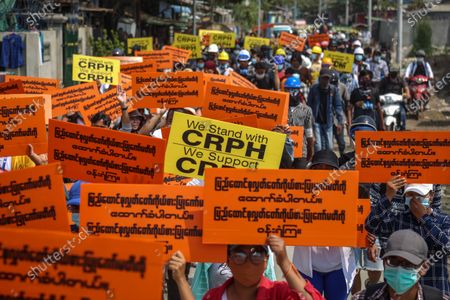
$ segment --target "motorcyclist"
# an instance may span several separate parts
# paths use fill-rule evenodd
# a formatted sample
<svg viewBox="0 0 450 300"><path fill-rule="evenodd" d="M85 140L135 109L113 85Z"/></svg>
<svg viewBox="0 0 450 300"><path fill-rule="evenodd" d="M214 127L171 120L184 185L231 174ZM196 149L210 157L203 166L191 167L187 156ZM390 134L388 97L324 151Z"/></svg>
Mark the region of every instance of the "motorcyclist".
<svg viewBox="0 0 450 300"><path fill-rule="evenodd" d="M430 64L425 60L426 56L425 51L423 50L418 50L416 53L416 60L408 65L404 77L407 83L410 79L415 76L421 75L425 76L429 79L428 83L430 87L431 86L431 82L434 78L434 75L431 68Z"/></svg>

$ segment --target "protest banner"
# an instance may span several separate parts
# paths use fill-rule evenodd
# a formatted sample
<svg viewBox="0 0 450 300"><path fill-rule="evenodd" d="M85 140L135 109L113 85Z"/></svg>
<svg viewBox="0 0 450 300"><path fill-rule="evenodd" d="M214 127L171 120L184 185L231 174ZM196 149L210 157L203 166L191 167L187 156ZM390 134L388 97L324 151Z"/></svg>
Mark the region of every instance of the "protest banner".
<svg viewBox="0 0 450 300"><path fill-rule="evenodd" d="M163 49L164 51L168 51L170 52L175 63L177 63L186 64L188 61L191 55L192 51L188 50L181 49L174 46L164 46Z"/></svg>
<svg viewBox="0 0 450 300"><path fill-rule="evenodd" d="M304 48L306 41L305 39L301 38L298 36L285 32L281 32L279 39L279 44L291 49L291 50L295 50L299 52L302 52Z"/></svg>
<svg viewBox="0 0 450 300"><path fill-rule="evenodd" d="M133 52L133 48L135 47L140 51L152 51L153 49L153 38L151 37L143 37L139 38L128 38L127 40L127 44L128 54L132 54Z"/></svg>
<svg viewBox="0 0 450 300"><path fill-rule="evenodd" d="M270 39L266 38L262 38L246 36L244 40L244 49L249 50L249 51L253 48L258 47L262 47L260 46L265 45L269 46L270 44Z"/></svg>
<svg viewBox="0 0 450 300"><path fill-rule="evenodd" d="M308 35L308 43L311 48L317 44L321 45L320 44L325 41L328 42L329 42L330 38L328 34L315 34L313 35Z"/></svg>
<svg viewBox="0 0 450 300"><path fill-rule="evenodd" d="M164 172L182 176L203 179L205 168L214 167L279 169L280 162L286 136L283 134L234 124L175 112L167 146Z"/></svg>
<svg viewBox="0 0 450 300"><path fill-rule="evenodd" d="M98 80L102 83L107 84L118 85L119 81L120 66L120 62L118 60L99 57L88 56L78 55L73 55L73 71L72 78L74 81L87 82Z"/></svg>
<svg viewBox="0 0 450 300"><path fill-rule="evenodd" d="M193 59L197 59L202 58L201 49L200 38L197 36L187 34L175 33L174 40L172 46L182 49L191 51L191 55L190 58Z"/></svg>
<svg viewBox="0 0 450 300"><path fill-rule="evenodd" d="M106 56L105 58L111 59L115 59L120 61L121 69L122 67L123 66L129 64L140 63L144 62L144 61L143 57L133 56Z"/></svg>
<svg viewBox="0 0 450 300"><path fill-rule="evenodd" d="M162 183L164 163L165 140L100 128L90 127L53 120L49 121L49 152L48 156L50 162L61 162L64 170L64 177L90 182L123 183Z"/></svg>
<svg viewBox="0 0 450 300"><path fill-rule="evenodd" d="M32 97L18 97L4 98L0 99L0 156L3 157L7 156L26 155L28 144L32 145L36 153L47 153L47 137L45 123L44 99L37 94Z"/></svg>
<svg viewBox="0 0 450 300"><path fill-rule="evenodd" d="M289 93L271 91L258 89L253 89L218 83L208 82L205 98L209 103L205 103L202 112L203 116L220 120L228 119L232 117L251 115L256 113L260 128L270 130L278 125L287 123L287 108L289 97Z"/></svg>
<svg viewBox="0 0 450 300"><path fill-rule="evenodd" d="M67 217L67 210L65 202L65 195L62 176L58 170L59 164L49 164L51 165L42 166L16 171L0 173L0 227L22 228L49 229L69 232L70 229Z"/></svg>
<svg viewBox="0 0 450 300"><path fill-rule="evenodd" d="M235 42L236 36L234 32L230 32L226 33L209 33L209 44L215 44L222 48L235 48L236 44Z"/></svg>
<svg viewBox="0 0 450 300"><path fill-rule="evenodd" d="M358 202L358 214L357 235L357 247L360 248L366 248L369 246L367 241L367 237L368 233L365 229L365 222L370 213L371 207L370 199L359 199Z"/></svg>
<svg viewBox="0 0 450 300"><path fill-rule="evenodd" d="M257 115L255 114L251 115L245 116L231 118L229 119L225 119L222 121L240 125L257 128L259 128L258 123Z"/></svg>
<svg viewBox="0 0 450 300"><path fill-rule="evenodd" d="M199 42L200 39L199 36L192 35L188 34L179 33L175 33L173 42L174 44L183 43L192 43Z"/></svg>
<svg viewBox="0 0 450 300"><path fill-rule="evenodd" d="M356 246L357 232L358 172L348 171L334 179L330 179L330 170L274 170L219 169L207 168L205 177L204 228L203 243L208 244L235 244L258 245L264 244L268 236L273 234L282 237L287 245L296 246Z"/></svg>
<svg viewBox="0 0 450 300"><path fill-rule="evenodd" d="M0 94L22 94L26 93L24 91L23 83L19 80L11 80L7 82L0 83Z"/></svg>
<svg viewBox="0 0 450 300"><path fill-rule="evenodd" d="M229 74L229 80L227 83L232 85L237 86L256 89L258 88L252 83L244 77L239 74L235 71L230 71Z"/></svg>
<svg viewBox="0 0 450 300"><path fill-rule="evenodd" d="M157 70L169 69L173 69L173 64L177 62L173 58L171 52L164 50L155 50L151 51L136 51L134 55L143 57L145 63L149 61L155 64Z"/></svg>
<svg viewBox="0 0 450 300"><path fill-rule="evenodd" d="M131 238L144 238L148 240L166 243L165 258L169 259L176 251L181 251L187 260L193 262L226 262L226 246L220 245L202 245L203 219L203 187L172 186L162 185L136 185L114 184L83 184L81 188L81 205L80 209L83 213L80 217L80 224L90 232L103 236L107 234L129 240ZM102 227L106 230L97 230Z"/></svg>
<svg viewBox="0 0 450 300"><path fill-rule="evenodd" d="M62 89L56 91L51 94L52 98L52 113L54 117L61 116L69 112L75 112L79 111L79 105L85 102L90 101L99 97L100 96L98 88L96 82L90 82L69 87Z"/></svg>
<svg viewBox="0 0 450 300"><path fill-rule="evenodd" d="M230 78L229 76L221 75L218 74L204 73L203 76L205 87L206 89L206 84L209 82L217 82L227 84L229 84Z"/></svg>
<svg viewBox="0 0 450 300"><path fill-rule="evenodd" d="M164 176L163 183L166 185L185 186L193 179L187 177L176 175L168 173L165 173Z"/></svg>
<svg viewBox="0 0 450 300"><path fill-rule="evenodd" d="M39 94L39 98L43 98L44 102L43 105L45 112L45 123L48 124L48 120L52 118L52 98L50 94ZM5 95L0 95L0 102L4 99L12 99L23 98L21 99L28 98L32 98L32 99L36 98L36 94L9 94Z"/></svg>
<svg viewBox="0 0 450 300"><path fill-rule="evenodd" d="M302 126L290 126L289 128L291 132L290 136L294 143L294 158L301 158L303 155L303 145L304 127Z"/></svg>
<svg viewBox="0 0 450 300"><path fill-rule="evenodd" d="M354 60L354 55L352 54L347 54L339 52L325 50L324 53L324 58L327 57L331 58L333 63L333 68L340 72L352 73L352 71Z"/></svg>
<svg viewBox="0 0 450 300"><path fill-rule="evenodd" d="M180 71L175 73L162 73L150 72L133 74L132 79L132 88L134 94L143 98L135 104L135 108L157 108L161 107L165 104L167 108L192 107L199 107L203 106L203 96L204 92L203 79L203 73L199 72L184 72Z"/></svg>
<svg viewBox="0 0 450 300"><path fill-rule="evenodd" d="M84 228L80 228L80 232L75 234L47 230L25 229L13 229L1 228L0 233L0 255L4 258L0 260L0 299L63 299L67 300L126 299L141 299L158 300L162 299L162 295L164 264L162 253L164 249L162 244L143 240L127 241L115 238L95 237Z"/></svg>
<svg viewBox="0 0 450 300"><path fill-rule="evenodd" d="M386 182L396 175L400 175L406 178L409 183L419 183L450 184L450 176L445 176L450 166L450 141L448 131L414 131L408 132L404 131L394 132L387 131L377 132L361 132L356 132L356 137L355 141L356 147L356 153L361 153L356 163L356 170L359 170L360 178L360 182L368 183L379 182Z"/></svg>
<svg viewBox="0 0 450 300"><path fill-rule="evenodd" d="M202 45L209 46L210 42L209 43L210 37L210 35L216 33L224 33L223 31L217 30L200 29L198 33L198 34L200 38L200 42L201 40Z"/></svg>
<svg viewBox="0 0 450 300"><path fill-rule="evenodd" d="M61 85L60 84L60 80L54 79L45 78L37 77L23 76L9 75L5 75L5 82L13 81L17 80L21 81L23 85L23 89L24 89L22 93L31 94L47 94L51 92L55 91L55 89L60 89Z"/></svg>
<svg viewBox="0 0 450 300"><path fill-rule="evenodd" d="M121 106L117 98L117 90L114 88L102 94L98 97L92 100L85 102L79 107L81 115L86 122L86 125L90 126L92 117L97 113L102 112L106 114L113 120L114 120L121 116L122 114ZM133 102L128 102L128 108L130 112L132 107Z"/></svg>
<svg viewBox="0 0 450 300"><path fill-rule="evenodd" d="M120 73L120 82L122 90L127 94L127 97L131 97L133 96L132 85L132 79L131 75ZM133 104L132 100L127 103L127 105L130 109Z"/></svg>
<svg viewBox="0 0 450 300"><path fill-rule="evenodd" d="M151 60L147 60L146 62L138 63L128 64L121 66L121 73L129 75L132 75L136 73L149 72L155 72L157 71L156 64Z"/></svg>

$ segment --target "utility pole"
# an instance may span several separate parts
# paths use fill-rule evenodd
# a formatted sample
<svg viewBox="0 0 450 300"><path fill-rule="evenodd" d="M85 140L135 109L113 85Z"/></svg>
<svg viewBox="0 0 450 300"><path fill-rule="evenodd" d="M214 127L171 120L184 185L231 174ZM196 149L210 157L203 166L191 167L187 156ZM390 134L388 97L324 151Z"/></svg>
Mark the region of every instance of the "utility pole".
<svg viewBox="0 0 450 300"><path fill-rule="evenodd" d="M371 41L372 35L372 0L368 0L368 31L370 39Z"/></svg>
<svg viewBox="0 0 450 300"><path fill-rule="evenodd" d="M403 33L403 13L402 8L403 4L403 0L398 0L397 18L398 20L398 34L397 53L397 62L399 66L401 71L402 56L403 38L402 31Z"/></svg>
<svg viewBox="0 0 450 300"><path fill-rule="evenodd" d="M346 26L349 26L349 0L346 0L345 9L345 22Z"/></svg>
<svg viewBox="0 0 450 300"><path fill-rule="evenodd" d="M294 13L294 19L293 17L294 21L294 23L297 19L297 0L295 0Z"/></svg>
<svg viewBox="0 0 450 300"><path fill-rule="evenodd" d="M318 15L321 16L322 16L322 1L324 0L319 0L319 4Z"/></svg>
<svg viewBox="0 0 450 300"><path fill-rule="evenodd" d="M258 0L258 27L257 36L260 37L261 31L261 0Z"/></svg>
<svg viewBox="0 0 450 300"><path fill-rule="evenodd" d="M193 0L193 9L192 7L193 13L192 12L193 20L193 25L192 23L193 31L193 35L197 35L196 32L196 0Z"/></svg>

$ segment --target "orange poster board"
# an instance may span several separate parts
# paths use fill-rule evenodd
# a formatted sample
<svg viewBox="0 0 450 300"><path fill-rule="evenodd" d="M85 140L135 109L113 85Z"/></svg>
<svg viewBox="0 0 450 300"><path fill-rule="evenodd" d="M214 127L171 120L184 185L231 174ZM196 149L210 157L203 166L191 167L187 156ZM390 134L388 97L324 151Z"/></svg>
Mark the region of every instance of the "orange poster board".
<svg viewBox="0 0 450 300"><path fill-rule="evenodd" d="M348 171L335 180L330 180L330 170L276 170L220 169L207 168L205 182L204 229L203 243L219 244L263 244L269 235L275 234L283 238L287 245L312 246L355 246L357 234L358 173L354 171Z"/></svg>
<svg viewBox="0 0 450 300"><path fill-rule="evenodd" d="M132 87L132 79L131 75L120 73L120 83L124 92L126 92L128 98L133 96ZM132 103L130 100L127 104L130 109L132 105Z"/></svg>
<svg viewBox="0 0 450 300"><path fill-rule="evenodd" d="M165 173L164 176L163 183L167 185L182 186L186 186L191 180L192 182L192 178L182 176L178 175L171 174L169 173Z"/></svg>
<svg viewBox="0 0 450 300"><path fill-rule="evenodd" d="M122 240L114 238L106 238L93 236L83 229L77 234L66 233L46 230L12 229L0 229L0 254L3 258L0 262L0 269L3 275L0 279L0 295L2 299L64 299L68 300L127 299L141 299L158 300L162 299L163 281L163 244L145 241Z"/></svg>
<svg viewBox="0 0 450 300"><path fill-rule="evenodd" d="M217 82L226 84L230 84L230 77L228 76L216 74L204 73L203 76L205 85L205 87L208 82Z"/></svg>
<svg viewBox="0 0 450 300"><path fill-rule="evenodd" d="M81 188L81 214L80 224L95 234L114 236L124 239L137 238L143 238L153 241L166 242L166 259L172 256L175 251L180 250L188 261L197 262L226 262L226 246L220 245L202 245L203 219L203 187L196 187L157 185L85 184ZM105 230L100 233L96 228L117 228L117 230ZM114 198L113 203L105 200L109 198Z"/></svg>
<svg viewBox="0 0 450 300"><path fill-rule="evenodd" d="M157 70L166 69L173 69L174 59L172 56L171 52L164 50L153 50L151 51L135 51L135 55L138 56L143 57L144 61L145 62L149 61L155 64L157 69Z"/></svg>
<svg viewBox="0 0 450 300"><path fill-rule="evenodd" d="M52 98L50 94L39 94L38 98L43 98L44 102L43 106L45 111L45 120L46 124L48 124L48 120L52 118L52 105L51 100ZM36 94L9 94L5 95L0 95L0 102L4 99L9 99L16 98L14 99L21 98L29 98L33 99L36 98Z"/></svg>
<svg viewBox="0 0 450 300"><path fill-rule="evenodd" d="M229 81L226 83L236 86L251 88L256 89L257 87L252 83L248 80L236 72L234 71L230 71L229 76Z"/></svg>
<svg viewBox="0 0 450 300"><path fill-rule="evenodd" d="M122 71L122 67L125 65L130 64L141 63L144 61L143 57L133 56L108 56L104 58L115 59L116 59L120 61L121 69L121 73Z"/></svg>
<svg viewBox="0 0 450 300"><path fill-rule="evenodd" d="M271 91L258 89L251 89L225 84L208 82L205 98L209 102L205 103L202 112L203 116L219 120L227 119L234 117L256 114L259 122L260 128L269 130L273 129L276 125L287 123L287 113L286 106L289 100L289 93Z"/></svg>
<svg viewBox="0 0 450 300"><path fill-rule="evenodd" d="M370 199L360 199L358 202L358 214L357 235L357 247L362 248L367 248L368 245L367 240L367 236L368 232L365 229L365 221L367 217L368 217L370 213L371 207Z"/></svg>
<svg viewBox="0 0 450 300"><path fill-rule="evenodd" d="M103 112L109 116L113 120L121 116L122 113L120 104L117 99L117 88L112 88L112 89L102 94L98 97L94 99L84 102L79 108L80 113L82 114L83 118L88 126L92 125L90 121L95 114L99 112Z"/></svg>
<svg viewBox="0 0 450 300"><path fill-rule="evenodd" d="M357 131L355 140L356 152L359 155L356 160L356 168L359 172L361 182L369 183L376 182L386 182L396 175L400 175L406 178L408 183L419 183L450 184L449 168L450 166L450 140L448 131L429 131L425 132L415 131L407 132L403 131L395 132L367 132Z"/></svg>
<svg viewBox="0 0 450 300"><path fill-rule="evenodd" d="M61 87L60 80L55 79L35 77L23 76L9 75L5 75L5 81L8 82L14 80L18 80L22 82L24 90L24 93L29 94L48 94Z"/></svg>
<svg viewBox="0 0 450 300"><path fill-rule="evenodd" d="M44 99L37 95L36 96L23 98L19 97L4 98L0 100L0 156L5 156L26 155L27 145L32 144L36 153L42 154L47 152L47 136L45 124L45 118Z"/></svg>
<svg viewBox="0 0 450 300"><path fill-rule="evenodd" d="M259 128L258 126L258 122L257 115L255 114L251 115L245 116L230 118L231 119L226 119L223 121L239 125L249 126L250 127Z"/></svg>
<svg viewBox="0 0 450 300"><path fill-rule="evenodd" d="M121 67L121 73L127 74L128 75L132 75L135 73L151 72L155 72L157 71L156 64L151 60L147 60L146 62L129 64L122 66Z"/></svg>
<svg viewBox="0 0 450 300"><path fill-rule="evenodd" d="M161 107L165 104L167 108L192 107L199 107L203 106L203 95L204 91L203 82L203 74L200 72L187 72L165 73L148 72L146 73L137 73L132 76L132 82L133 94L143 98L134 106L137 108L156 108Z"/></svg>
<svg viewBox="0 0 450 300"><path fill-rule="evenodd" d="M301 158L303 155L303 145L304 127L302 126L291 126L289 127L291 132L290 136L291 138L294 142L294 158Z"/></svg>
<svg viewBox="0 0 450 300"><path fill-rule="evenodd" d="M174 63L178 64L176 63L186 64L189 59L191 55L192 51L179 48L173 46L169 46L167 45L163 47L164 52L165 51L169 51L171 53Z"/></svg>
<svg viewBox="0 0 450 300"><path fill-rule="evenodd" d="M58 171L59 164L49 164L51 165L42 166L16 171L0 173L0 227L19 228L49 229L69 232L70 229L67 217L67 209L65 203L65 195L62 175Z"/></svg>
<svg viewBox="0 0 450 300"><path fill-rule="evenodd" d="M75 112L79 111L79 105L97 98L100 96L96 82L90 82L73 86L58 90L52 93L52 113L54 117L61 116L69 112Z"/></svg>
<svg viewBox="0 0 450 300"><path fill-rule="evenodd" d="M302 52L304 48L306 41L306 40L295 35L286 32L282 32L279 38L279 44L296 51Z"/></svg>
<svg viewBox="0 0 450 300"><path fill-rule="evenodd" d="M12 80L8 82L0 83L0 94L24 94L24 88L22 82L18 80Z"/></svg>
<svg viewBox="0 0 450 300"><path fill-rule="evenodd" d="M83 180L89 182L130 183L162 183L163 177L165 146L165 140L139 135L121 132L108 129L89 127L50 119L49 126L49 151L48 156L50 162L61 162L64 172L64 177Z"/></svg>
<svg viewBox="0 0 450 300"><path fill-rule="evenodd" d="M320 44L324 41L329 42L330 38L328 34L316 34L314 35L309 35L308 38L308 43L311 48L317 44Z"/></svg>

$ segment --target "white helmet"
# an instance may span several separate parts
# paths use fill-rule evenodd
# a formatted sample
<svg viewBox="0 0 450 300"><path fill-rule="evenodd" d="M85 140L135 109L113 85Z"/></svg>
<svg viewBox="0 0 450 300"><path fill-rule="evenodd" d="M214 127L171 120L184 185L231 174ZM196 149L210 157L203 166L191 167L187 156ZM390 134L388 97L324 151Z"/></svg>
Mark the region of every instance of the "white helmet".
<svg viewBox="0 0 450 300"><path fill-rule="evenodd" d="M337 36L338 39L341 40L345 40L346 38L346 37L345 33L339 33Z"/></svg>
<svg viewBox="0 0 450 300"><path fill-rule="evenodd" d="M364 52L363 48L359 47L357 47L354 51L354 55L360 54L364 55Z"/></svg>
<svg viewBox="0 0 450 300"><path fill-rule="evenodd" d="M358 47L361 47L362 45L360 41L359 40L355 40L352 45L352 46L356 47L354 46Z"/></svg>
<svg viewBox="0 0 450 300"><path fill-rule="evenodd" d="M210 53L218 53L219 51L218 46L215 44L211 44L210 46L209 44L208 51Z"/></svg>
<svg viewBox="0 0 450 300"><path fill-rule="evenodd" d="M251 58L250 54L248 50L243 49L243 50L240 51L237 58L238 61L249 61Z"/></svg>

